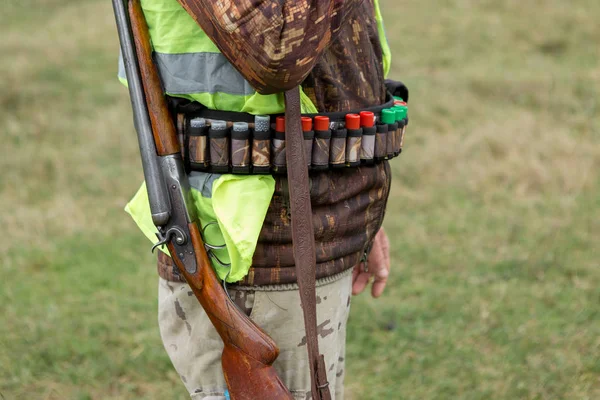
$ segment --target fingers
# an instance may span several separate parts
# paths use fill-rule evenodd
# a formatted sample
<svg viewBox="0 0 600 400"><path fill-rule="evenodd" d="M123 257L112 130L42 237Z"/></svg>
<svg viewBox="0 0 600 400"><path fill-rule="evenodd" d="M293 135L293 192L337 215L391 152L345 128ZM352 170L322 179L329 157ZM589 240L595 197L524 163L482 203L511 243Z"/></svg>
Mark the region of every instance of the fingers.
<svg viewBox="0 0 600 400"><path fill-rule="evenodd" d="M375 279L371 291L372 296L376 298L381 296L386 286L389 274L390 266L389 245L389 241L383 229L382 229L377 233L369 259L372 271Z"/></svg>
<svg viewBox="0 0 600 400"><path fill-rule="evenodd" d="M389 239L387 235L383 229L381 229L379 233L381 235L380 244L381 250L383 254L383 256L385 260L385 264L388 271L389 271L390 267L390 246Z"/></svg>
<svg viewBox="0 0 600 400"><path fill-rule="evenodd" d="M369 272L362 272L362 263L355 267L352 274L352 291L354 296L364 291L372 276L375 278L371 290L372 296L376 298L381 296L386 286L390 270L390 256L389 251L390 249L389 240L383 228L376 234L371 251L368 257Z"/></svg>
<svg viewBox="0 0 600 400"><path fill-rule="evenodd" d="M352 294L355 295L362 293L368 284L371 276L371 273L367 272L359 272L356 276L353 282L352 289Z"/></svg>
<svg viewBox="0 0 600 400"><path fill-rule="evenodd" d="M374 298L377 298L381 296L384 290L388 280L389 272L387 268L382 268L374 273L375 278L372 287L371 293Z"/></svg>
<svg viewBox="0 0 600 400"><path fill-rule="evenodd" d="M376 239L373 243L373 246L369 255L368 259L369 265L369 269L375 271L385 267L386 260L385 259L385 253L383 252L380 240L377 240L377 236Z"/></svg>
<svg viewBox="0 0 600 400"><path fill-rule="evenodd" d="M389 274L389 260L383 250L381 244L372 250L374 252L373 257L374 261L373 269L374 281L371 292L372 296L376 298L381 296L383 292L386 285Z"/></svg>

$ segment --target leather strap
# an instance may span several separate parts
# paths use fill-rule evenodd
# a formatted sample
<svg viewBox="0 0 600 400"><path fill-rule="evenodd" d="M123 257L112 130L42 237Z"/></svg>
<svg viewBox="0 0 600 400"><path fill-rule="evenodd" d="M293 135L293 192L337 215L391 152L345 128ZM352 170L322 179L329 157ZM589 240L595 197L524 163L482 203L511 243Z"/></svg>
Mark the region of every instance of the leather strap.
<svg viewBox="0 0 600 400"><path fill-rule="evenodd" d="M311 390L313 400L330 400L331 396L327 379L324 358L319 352L317 330L316 299L316 255L308 172L306 165L303 134L301 123L301 112L299 87L285 92L286 111L285 116L286 162L290 196L291 221L294 260L296 268L301 302L303 310L307 343L308 356L311 374Z"/></svg>

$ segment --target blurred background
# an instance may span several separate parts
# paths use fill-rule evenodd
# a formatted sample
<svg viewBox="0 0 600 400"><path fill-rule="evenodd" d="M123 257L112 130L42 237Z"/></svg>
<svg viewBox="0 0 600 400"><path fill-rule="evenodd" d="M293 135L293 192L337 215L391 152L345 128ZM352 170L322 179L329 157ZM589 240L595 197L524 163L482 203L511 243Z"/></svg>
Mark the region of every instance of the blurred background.
<svg viewBox="0 0 600 400"><path fill-rule="evenodd" d="M392 242L393 270L386 296L377 302L364 295L354 299L348 334L346 386L350 399L600 399L600 37L600 3L596 0L482 0L412 1L381 0L394 59L391 77L404 81L411 88L409 129L403 155L393 162L393 187L385 223ZM141 183L142 173L127 91L116 79L118 46L111 4L106 0L5 0L0 6L0 224L2 231L0 266L0 399L184 399L188 397L162 346L156 321L157 275L149 244L122 209Z"/></svg>

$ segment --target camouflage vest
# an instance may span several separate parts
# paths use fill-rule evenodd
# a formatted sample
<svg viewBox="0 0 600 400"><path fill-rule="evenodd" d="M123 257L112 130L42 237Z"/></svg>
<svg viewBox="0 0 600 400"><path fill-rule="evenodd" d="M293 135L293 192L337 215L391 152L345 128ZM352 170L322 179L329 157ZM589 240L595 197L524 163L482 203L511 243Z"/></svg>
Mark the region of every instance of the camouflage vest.
<svg viewBox="0 0 600 400"><path fill-rule="evenodd" d="M342 169L310 174L314 229L317 254L317 279L331 277L357 265L366 258L375 235L381 226L390 189L391 177L389 163L387 161L373 166ZM253 260L253 264L248 274L239 284L245 286L256 286L276 284L291 284L296 282L296 271L293 258L287 178L277 176L275 192L262 228ZM170 257L159 251L158 266L159 275L167 280L183 282L183 278L179 274Z"/></svg>

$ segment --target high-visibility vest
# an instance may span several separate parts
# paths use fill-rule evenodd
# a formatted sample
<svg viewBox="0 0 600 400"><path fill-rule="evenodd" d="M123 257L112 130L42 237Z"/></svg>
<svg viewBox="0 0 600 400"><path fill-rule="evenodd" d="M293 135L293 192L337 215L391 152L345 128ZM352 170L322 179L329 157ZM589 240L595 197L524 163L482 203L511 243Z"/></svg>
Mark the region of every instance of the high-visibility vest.
<svg viewBox="0 0 600 400"><path fill-rule="evenodd" d="M230 63L194 20L176 0L142 0L141 4L147 21L153 46L155 59L166 93L175 97L180 97L199 102L209 109L242 112L253 114L275 114L285 112L283 94L262 95L256 92L252 87ZM385 36L379 4L379 0L375 0L375 13L379 29L379 34L383 50L384 72L387 76L390 65L390 51ZM307 96L302 96L304 112L317 112ZM122 82L127 83L122 60L119 64L119 77Z"/></svg>

